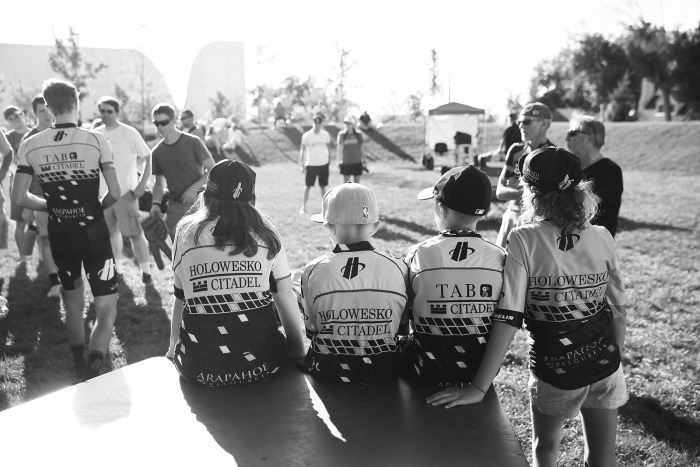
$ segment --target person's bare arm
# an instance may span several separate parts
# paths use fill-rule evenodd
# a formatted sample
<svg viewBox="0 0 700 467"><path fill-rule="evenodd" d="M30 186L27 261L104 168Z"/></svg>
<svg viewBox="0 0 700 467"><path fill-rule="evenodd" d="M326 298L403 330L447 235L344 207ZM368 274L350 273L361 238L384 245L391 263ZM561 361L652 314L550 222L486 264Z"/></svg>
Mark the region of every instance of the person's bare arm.
<svg viewBox="0 0 700 467"><path fill-rule="evenodd" d="M13 151L11 146L4 133L0 130L0 156L2 160L0 164L0 183L4 179L11 165L13 157Z"/></svg>
<svg viewBox="0 0 700 467"><path fill-rule="evenodd" d="M37 211L46 211L47 209L45 200L34 195L29 192L29 188L32 182L33 175L25 173L19 172L15 175L12 193L12 199L16 205L29 209Z"/></svg>
<svg viewBox="0 0 700 467"><path fill-rule="evenodd" d="M118 201L121 196L121 188L113 162L112 161L101 164L102 173L108 188L108 191L101 200L102 209L107 209Z"/></svg>
<svg viewBox="0 0 700 467"><path fill-rule="evenodd" d="M445 409L460 405L472 404L481 402L497 374L517 329L513 326L496 320L493 326L484 356L473 382L470 386L459 388L450 388L427 397L426 402L435 406L446 404Z"/></svg>
<svg viewBox="0 0 700 467"><path fill-rule="evenodd" d="M302 358L305 354L300 313L295 294L292 290L292 284L290 278L286 278L277 282L277 292L272 294L273 299L278 309L279 313L280 319L284 328L288 343L289 353L292 358Z"/></svg>
<svg viewBox="0 0 700 467"><path fill-rule="evenodd" d="M213 158L210 157L201 162L206 170L204 174L196 181L183 193L182 198L183 203L193 203L196 199L199 189L206 183L208 175L208 171L215 165Z"/></svg>
<svg viewBox="0 0 700 467"><path fill-rule="evenodd" d="M140 198L145 192L149 178L150 178L152 173L152 169L151 154L145 157L145 164L143 172L139 183L133 192L134 198Z"/></svg>
<svg viewBox="0 0 700 467"><path fill-rule="evenodd" d="M614 336L618 346L621 353L623 352L625 343L626 324L625 305L621 305L616 307L618 309L613 312L613 318L611 324Z"/></svg>
<svg viewBox="0 0 700 467"><path fill-rule="evenodd" d="M152 198L152 204L150 212L152 216L162 217L161 203L164 195L165 177L162 175L156 175Z"/></svg>
<svg viewBox="0 0 700 467"><path fill-rule="evenodd" d="M519 186L519 180L514 176L512 176L513 172L513 167L505 165L499 177L496 189L496 195L498 199L503 201L508 200L517 200L522 196L523 190Z"/></svg>
<svg viewBox="0 0 700 467"><path fill-rule="evenodd" d="M302 140L299 157L300 157L301 171L305 173L305 165L306 147L303 141L304 140Z"/></svg>
<svg viewBox="0 0 700 467"><path fill-rule="evenodd" d="M170 337L170 341L168 350L165 356L170 359L173 359L175 355L174 353L176 344L178 338L183 309L183 300L175 297L172 309L172 316Z"/></svg>

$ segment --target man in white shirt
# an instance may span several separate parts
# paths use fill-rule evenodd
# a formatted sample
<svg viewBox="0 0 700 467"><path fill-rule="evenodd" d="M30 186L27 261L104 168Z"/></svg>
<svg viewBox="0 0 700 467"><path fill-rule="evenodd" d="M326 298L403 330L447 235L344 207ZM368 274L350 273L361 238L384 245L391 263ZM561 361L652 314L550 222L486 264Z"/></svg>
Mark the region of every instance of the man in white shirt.
<svg viewBox="0 0 700 467"><path fill-rule="evenodd" d="M105 96L98 101L98 107L104 124L95 130L107 136L112 145L116 170L123 194L119 201L105 211L105 216L110 234L110 238L118 275L123 274L123 236L131 240L134 253L141 267L143 283L151 283L150 265L148 244L143 232L138 204L138 200L145 192L147 181L151 174L151 157L149 148L137 130L119 121L120 103L115 97ZM140 179L137 167L140 158L145 164Z"/></svg>
<svg viewBox="0 0 700 467"><path fill-rule="evenodd" d="M329 173L330 149L331 138L329 133L323 127L324 115L319 112L314 118L314 127L302 136L300 152L300 161L302 168L302 172L306 174L305 187L303 195L303 202L299 211L300 215L306 213L306 206L311 188L315 185L316 176L318 178L322 199L325 194L327 189Z"/></svg>

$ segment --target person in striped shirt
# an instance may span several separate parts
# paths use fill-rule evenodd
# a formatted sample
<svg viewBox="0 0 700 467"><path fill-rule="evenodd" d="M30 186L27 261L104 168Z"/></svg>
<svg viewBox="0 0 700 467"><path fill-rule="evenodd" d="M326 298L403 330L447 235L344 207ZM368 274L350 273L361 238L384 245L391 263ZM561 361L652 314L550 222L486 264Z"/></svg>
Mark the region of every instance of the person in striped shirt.
<svg viewBox="0 0 700 467"><path fill-rule="evenodd" d="M481 366L472 385L463 389L449 389L428 398L427 403L449 407L480 402L498 370L517 328L524 322L531 338L529 383L533 429L534 466L555 466L564 422L580 413L584 432L586 465L615 465L615 442L617 426L617 409L626 403L628 397L621 362L621 353L624 347L626 323L626 300L622 275L618 267L614 241L608 229L590 224L597 210L590 182L584 181L579 158L562 148L546 147L534 151L519 161L521 181L524 187L522 225L512 230L509 236L504 277L504 292L494 316L494 328Z"/></svg>

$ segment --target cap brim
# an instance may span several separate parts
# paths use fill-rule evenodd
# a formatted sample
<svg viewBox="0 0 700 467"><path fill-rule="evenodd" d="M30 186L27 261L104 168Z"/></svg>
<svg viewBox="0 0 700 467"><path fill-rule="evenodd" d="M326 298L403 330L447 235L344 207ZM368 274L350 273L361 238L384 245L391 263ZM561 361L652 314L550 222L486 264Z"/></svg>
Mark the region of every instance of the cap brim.
<svg viewBox="0 0 700 467"><path fill-rule="evenodd" d="M324 223L324 218L322 213L318 213L313 215L309 218L314 222L319 223Z"/></svg>
<svg viewBox="0 0 700 467"><path fill-rule="evenodd" d="M423 190L417 195L417 199L420 200L425 200L434 198L434 187L430 187Z"/></svg>

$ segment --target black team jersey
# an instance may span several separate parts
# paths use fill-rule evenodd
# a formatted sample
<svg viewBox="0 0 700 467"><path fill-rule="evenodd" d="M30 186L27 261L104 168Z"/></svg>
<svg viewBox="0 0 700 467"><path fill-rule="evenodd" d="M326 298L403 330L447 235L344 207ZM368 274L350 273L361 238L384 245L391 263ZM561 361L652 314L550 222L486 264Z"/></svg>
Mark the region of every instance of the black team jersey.
<svg viewBox="0 0 700 467"><path fill-rule="evenodd" d="M73 232L81 230L104 217L103 211L99 198L99 172L107 164L114 164L111 144L103 134L79 128L74 124L59 124L24 141L20 147L17 172L36 176L46 200L49 217L49 229L53 232Z"/></svg>

